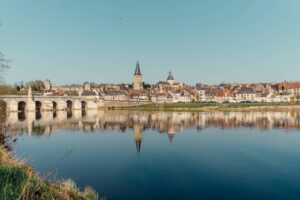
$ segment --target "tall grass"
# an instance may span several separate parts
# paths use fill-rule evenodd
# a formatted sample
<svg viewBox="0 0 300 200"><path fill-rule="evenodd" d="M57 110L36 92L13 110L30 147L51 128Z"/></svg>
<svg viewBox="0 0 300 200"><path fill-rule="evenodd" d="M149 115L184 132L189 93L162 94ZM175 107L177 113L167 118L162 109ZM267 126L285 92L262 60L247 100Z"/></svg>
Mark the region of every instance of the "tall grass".
<svg viewBox="0 0 300 200"><path fill-rule="evenodd" d="M71 180L69 180L54 182L47 181L41 177L36 174L32 169L25 164L17 161L13 159L9 152L1 146L0 149L0 200L49 200L68 200L72 199L77 200L98 200L99 198L98 194L91 187L87 187L82 190L77 187L75 183Z"/></svg>

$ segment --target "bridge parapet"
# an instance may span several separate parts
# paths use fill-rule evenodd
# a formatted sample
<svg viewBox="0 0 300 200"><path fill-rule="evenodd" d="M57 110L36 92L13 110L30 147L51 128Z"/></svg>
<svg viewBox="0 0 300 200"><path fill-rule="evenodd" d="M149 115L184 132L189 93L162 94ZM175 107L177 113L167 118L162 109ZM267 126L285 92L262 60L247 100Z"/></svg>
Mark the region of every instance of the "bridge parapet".
<svg viewBox="0 0 300 200"><path fill-rule="evenodd" d="M51 110L69 110L92 109L96 109L114 107L124 107L135 106L150 103L147 101L142 102L122 101L106 101L98 96L33 96L27 95L29 96L23 95L24 96L18 95L0 95L0 99L4 100L7 105L7 111L11 112L24 111L35 111L39 110L41 111L46 110L44 111Z"/></svg>
<svg viewBox="0 0 300 200"><path fill-rule="evenodd" d="M26 111L49 110L63 110L70 109L74 110L87 109L97 109L99 104L103 100L96 96L43 96L23 95L0 95L0 99L4 100L7 105L7 111L11 112L16 111Z"/></svg>

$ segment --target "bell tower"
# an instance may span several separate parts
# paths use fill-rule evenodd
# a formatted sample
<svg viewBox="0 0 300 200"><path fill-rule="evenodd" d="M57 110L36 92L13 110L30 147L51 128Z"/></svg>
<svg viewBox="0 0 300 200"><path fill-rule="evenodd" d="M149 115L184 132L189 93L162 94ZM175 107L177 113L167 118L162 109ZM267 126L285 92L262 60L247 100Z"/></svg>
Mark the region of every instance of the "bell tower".
<svg viewBox="0 0 300 200"><path fill-rule="evenodd" d="M141 71L140 68L139 62L137 61L134 75L133 80L133 90L143 90L142 77Z"/></svg>
<svg viewBox="0 0 300 200"><path fill-rule="evenodd" d="M138 152L142 151L141 150L141 146L143 138L143 127L142 125L137 123L138 124L135 124L133 125L134 137L135 142L136 146L137 153Z"/></svg>

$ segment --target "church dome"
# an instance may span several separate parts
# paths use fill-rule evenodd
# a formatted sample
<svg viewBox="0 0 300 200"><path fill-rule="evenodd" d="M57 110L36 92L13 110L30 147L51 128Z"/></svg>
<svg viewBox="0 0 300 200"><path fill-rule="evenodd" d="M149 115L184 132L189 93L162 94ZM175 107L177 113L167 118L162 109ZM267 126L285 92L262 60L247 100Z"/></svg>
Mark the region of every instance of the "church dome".
<svg viewBox="0 0 300 200"><path fill-rule="evenodd" d="M172 76L172 72L170 70L168 77L167 76L167 81L174 81L174 77Z"/></svg>

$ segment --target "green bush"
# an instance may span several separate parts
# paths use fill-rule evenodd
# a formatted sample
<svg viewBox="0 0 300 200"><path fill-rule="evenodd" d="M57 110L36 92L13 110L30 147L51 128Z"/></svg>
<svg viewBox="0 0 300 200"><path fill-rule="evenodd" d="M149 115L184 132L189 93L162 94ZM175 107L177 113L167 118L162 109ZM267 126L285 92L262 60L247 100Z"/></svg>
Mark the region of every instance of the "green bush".
<svg viewBox="0 0 300 200"><path fill-rule="evenodd" d="M19 168L15 167L11 167L4 165L0 165L0 199L3 200L10 200L17 199L19 196L22 190L24 183L27 178L27 177L26 173Z"/></svg>

